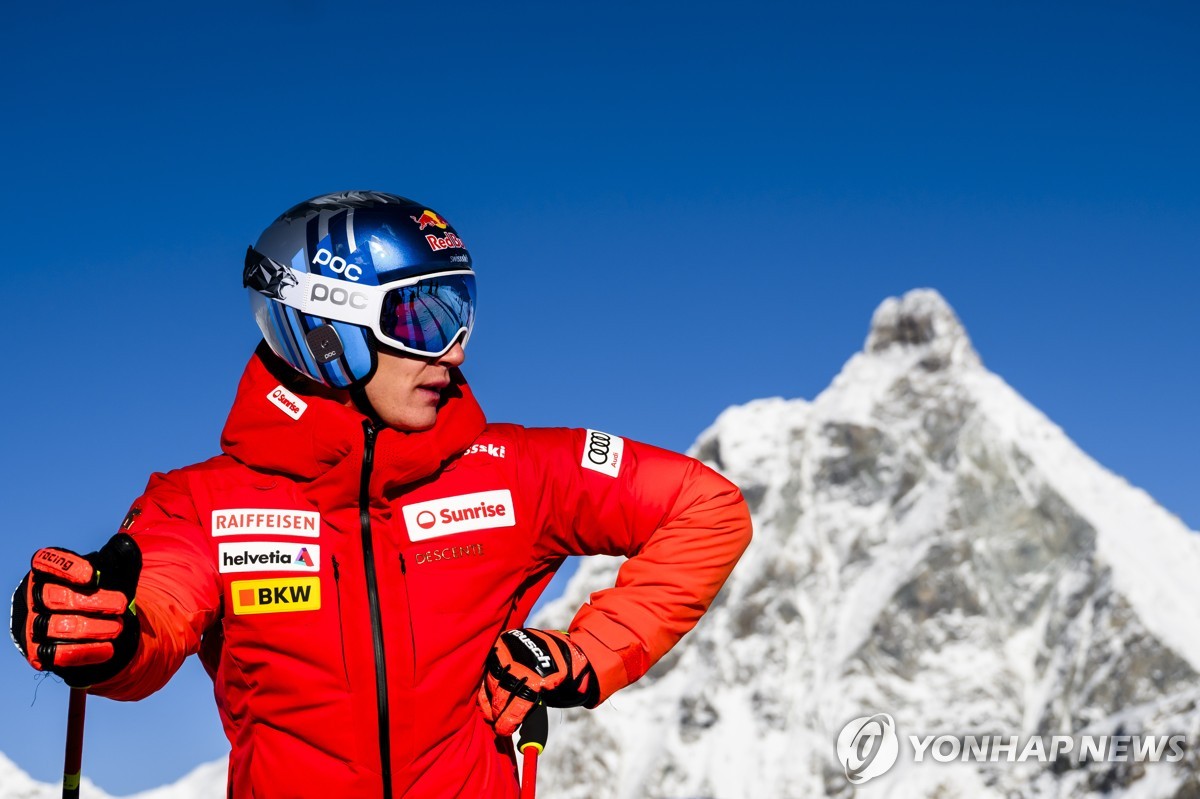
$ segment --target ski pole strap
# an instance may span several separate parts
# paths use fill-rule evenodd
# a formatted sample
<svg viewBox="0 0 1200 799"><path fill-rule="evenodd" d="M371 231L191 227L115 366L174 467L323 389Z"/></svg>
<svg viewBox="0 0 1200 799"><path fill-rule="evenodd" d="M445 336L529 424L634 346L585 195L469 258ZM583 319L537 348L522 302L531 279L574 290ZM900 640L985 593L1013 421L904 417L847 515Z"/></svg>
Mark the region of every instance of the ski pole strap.
<svg viewBox="0 0 1200 799"><path fill-rule="evenodd" d="M67 726L62 795L63 799L79 799L80 789L83 735L87 693L85 688L72 688L70 692Z"/></svg>

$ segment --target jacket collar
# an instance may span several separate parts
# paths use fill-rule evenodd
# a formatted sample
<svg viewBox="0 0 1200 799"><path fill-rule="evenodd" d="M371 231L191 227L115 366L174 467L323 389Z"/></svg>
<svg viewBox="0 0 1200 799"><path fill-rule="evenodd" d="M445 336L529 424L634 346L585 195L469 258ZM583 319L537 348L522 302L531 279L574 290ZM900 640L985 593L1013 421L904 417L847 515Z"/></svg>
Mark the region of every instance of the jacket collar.
<svg viewBox="0 0 1200 799"><path fill-rule="evenodd" d="M342 402L347 393L330 391L303 379L266 348L261 345L246 367L220 441L224 453L257 470L279 473L304 481L347 483L356 499L365 438L364 425L368 417ZM432 475L447 461L466 449L484 429L486 418L459 370L451 369L451 382L439 408L434 428L418 432L403 432L384 427L376 435L371 484L372 500L379 501L387 492Z"/></svg>

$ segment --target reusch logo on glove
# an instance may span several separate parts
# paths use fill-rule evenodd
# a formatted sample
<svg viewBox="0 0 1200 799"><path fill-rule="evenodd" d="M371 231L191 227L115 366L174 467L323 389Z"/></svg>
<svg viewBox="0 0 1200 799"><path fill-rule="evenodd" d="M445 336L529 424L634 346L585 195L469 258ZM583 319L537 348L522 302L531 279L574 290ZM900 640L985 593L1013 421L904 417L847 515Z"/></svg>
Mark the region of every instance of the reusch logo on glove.
<svg viewBox="0 0 1200 799"><path fill-rule="evenodd" d="M538 671L541 676L545 676L552 671L553 663L552 658L548 655L529 637L519 630L514 630L509 633L528 648L535 658L539 667Z"/></svg>
<svg viewBox="0 0 1200 799"><path fill-rule="evenodd" d="M321 608L320 581L318 577L284 578L234 581L230 585L234 615L247 615L315 610Z"/></svg>
<svg viewBox="0 0 1200 799"><path fill-rule="evenodd" d="M510 490L502 489L455 496L408 505L402 509L409 536L413 542L463 532L515 526L515 514Z"/></svg>

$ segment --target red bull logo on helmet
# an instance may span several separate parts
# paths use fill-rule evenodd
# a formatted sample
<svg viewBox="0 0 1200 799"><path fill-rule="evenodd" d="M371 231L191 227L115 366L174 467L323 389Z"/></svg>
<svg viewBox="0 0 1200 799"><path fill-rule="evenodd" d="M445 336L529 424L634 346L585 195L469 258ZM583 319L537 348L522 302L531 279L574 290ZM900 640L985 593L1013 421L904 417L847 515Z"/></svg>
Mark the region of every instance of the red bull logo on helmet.
<svg viewBox="0 0 1200 799"><path fill-rule="evenodd" d="M433 235L426 235L425 238L432 250L437 251L453 248L461 249L465 249L465 245L461 239L453 232L448 232L444 237L440 237Z"/></svg>
<svg viewBox="0 0 1200 799"><path fill-rule="evenodd" d="M425 209L420 216L409 216L413 221L419 225L419 230L423 230L428 226L433 226L445 231L449 224L441 217L437 214L429 209Z"/></svg>

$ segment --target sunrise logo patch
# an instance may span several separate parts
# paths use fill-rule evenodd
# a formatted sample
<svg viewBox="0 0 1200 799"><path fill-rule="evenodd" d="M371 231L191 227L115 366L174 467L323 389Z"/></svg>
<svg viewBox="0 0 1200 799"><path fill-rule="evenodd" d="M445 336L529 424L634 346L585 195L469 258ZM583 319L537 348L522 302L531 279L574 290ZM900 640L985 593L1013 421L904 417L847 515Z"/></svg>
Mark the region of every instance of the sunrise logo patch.
<svg viewBox="0 0 1200 799"><path fill-rule="evenodd" d="M303 577L232 581L230 585L232 604L234 615L248 615L316 610L321 607L320 582L319 577Z"/></svg>

